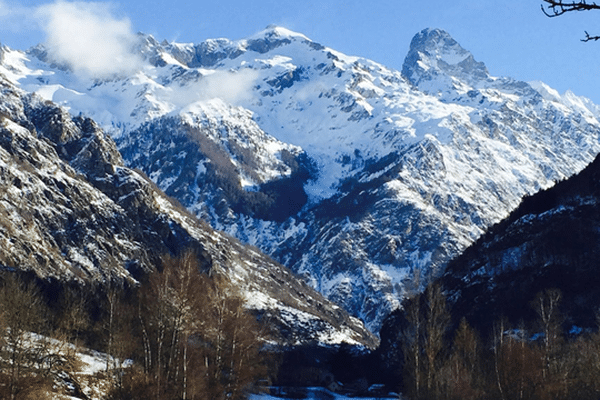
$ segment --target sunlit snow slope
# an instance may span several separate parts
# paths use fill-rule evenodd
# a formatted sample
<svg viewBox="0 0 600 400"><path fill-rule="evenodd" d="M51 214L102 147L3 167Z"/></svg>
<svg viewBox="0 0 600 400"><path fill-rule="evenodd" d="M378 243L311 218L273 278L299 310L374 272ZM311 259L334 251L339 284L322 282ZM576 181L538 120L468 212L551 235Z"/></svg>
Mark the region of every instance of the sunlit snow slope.
<svg viewBox="0 0 600 400"><path fill-rule="evenodd" d="M23 88L67 106L72 113L90 115L112 134L128 166L142 169L159 187L216 227L260 248L303 276L314 287L377 330L383 318L418 280L422 286L431 274L440 274L447 262L520 203L522 196L545 188L585 167L599 151L599 109L588 100L568 92L562 96L542 83L529 83L491 76L486 67L442 30L427 29L415 35L401 73L364 58L347 56L284 28L272 27L240 42L216 38L199 44L161 43L141 34L138 51L148 63L134 75L98 80L76 76L50 59L41 46L25 53L3 49L0 71Z"/></svg>
<svg viewBox="0 0 600 400"><path fill-rule="evenodd" d="M311 288L288 269L257 250L213 229L193 216L136 171L126 168L114 142L89 118L73 117L63 108L17 88L0 74L0 269L26 274L30 278L36 277L53 293L59 293L63 285L79 285L93 293L106 285L136 286L161 265L164 255L176 255L188 250L195 251L200 269L228 278L246 299L246 306L268 321L276 336L264 338L285 346L315 344L327 346L344 343L364 347L375 347L376 339L361 322Z"/></svg>

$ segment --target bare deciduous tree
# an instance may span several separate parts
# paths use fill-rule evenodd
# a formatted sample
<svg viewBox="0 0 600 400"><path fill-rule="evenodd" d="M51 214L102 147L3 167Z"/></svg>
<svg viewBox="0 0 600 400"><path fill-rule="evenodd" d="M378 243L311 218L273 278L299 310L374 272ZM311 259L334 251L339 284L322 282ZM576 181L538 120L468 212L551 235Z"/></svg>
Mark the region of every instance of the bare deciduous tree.
<svg viewBox="0 0 600 400"><path fill-rule="evenodd" d="M569 380L575 366L571 361L569 353L572 349L564 343L562 332L563 317L559 309L560 304L562 297L562 293L557 289L551 288L538 293L531 305L538 315L538 329L541 329L542 339L541 337L542 374L544 382L545 391L549 397L557 398L561 395L568 393Z"/></svg>
<svg viewBox="0 0 600 400"><path fill-rule="evenodd" d="M410 386L412 396L416 399L423 398L433 399L441 396L441 390L439 371L443 363L442 354L444 347L444 340L450 321L450 316L446 306L446 300L440 285L429 285L422 300L420 295L415 296L412 300L405 304L405 315L407 323L402 333L402 344L405 361L405 380Z"/></svg>
<svg viewBox="0 0 600 400"><path fill-rule="evenodd" d="M538 293L531 306L538 315L539 319L539 323L542 333L543 365L543 378L548 379L553 367L555 356L561 336L561 328L562 318L560 313L559 306L562 296L561 292L557 289L547 289L542 292Z"/></svg>
<svg viewBox="0 0 600 400"><path fill-rule="evenodd" d="M72 343L79 348L81 337L81 333L90 327L91 323L87 309L87 300L82 291L66 287L60 299L59 306L60 313L58 321L58 329L61 335L66 340Z"/></svg>
<svg viewBox="0 0 600 400"><path fill-rule="evenodd" d="M57 377L70 376L73 384L78 385L72 374L79 366L79 359L73 347L57 332L50 332L48 321L49 312L39 292L34 284L27 284L11 273L3 273L0 288L0 383L0 397L10 399L49 398L54 382Z"/></svg>
<svg viewBox="0 0 600 400"><path fill-rule="evenodd" d="M402 330L401 335L401 345L404 357L404 365L403 369L404 375L404 382L410 395L417 399L421 397L422 371L423 367L422 354L422 341L424 320L421 310L421 297L419 292L421 283L420 274L420 270L416 268L413 278L407 288L409 296L413 297L404 303L404 313L407 323Z"/></svg>
<svg viewBox="0 0 600 400"><path fill-rule="evenodd" d="M178 258L164 257L162 265L162 271L151 276L148 283L141 291L138 310L138 323L141 335L144 358L144 373L150 379L147 383L152 386L153 397L160 400L173 391L179 392L184 399L189 398L189 369L190 363L188 350L191 335L197 331L204 321L199 314L204 309L206 293L203 289L205 276L200 274L195 253L189 252ZM205 375L203 371L195 371L194 375L199 379Z"/></svg>
<svg viewBox="0 0 600 400"><path fill-rule="evenodd" d="M134 368L127 373L125 387L115 391L111 398L154 398L158 400L176 398L185 400L210 398L214 400L225 399L237 400L246 398L258 381L266 376L266 368L261 351L263 340L256 318L247 311L238 290L226 278L217 276L210 277L200 272L197 256L191 251L176 258L168 257L163 258L162 270L152 275L140 291L135 330L140 340L140 356L143 361L143 371L138 371Z"/></svg>
<svg viewBox="0 0 600 400"><path fill-rule="evenodd" d="M244 306L244 301L237 290L227 278L217 276L213 281L206 279L204 289L208 297L208 302L203 314L205 324L199 333L209 346L204 346L204 359L207 370L207 390L211 399L220 400L231 399L236 400L245 399L254 389L257 382L267 376L265 359L260 350L262 346L261 329L255 317L248 312Z"/></svg>
<svg viewBox="0 0 600 400"><path fill-rule="evenodd" d="M481 343L477 333L471 327L463 317L458 329L455 333L451 354L445 366L444 371L445 375L443 379L444 388L448 398L465 400L469 399L474 400L483 397L484 393L482 386L483 380L483 368L481 364Z"/></svg>
<svg viewBox="0 0 600 400"><path fill-rule="evenodd" d="M2 311L3 333L4 345L0 354L0 358L5 364L1 370L7 371L9 398L16 399L18 394L28 386L25 381L33 373L38 361L37 357L40 349L32 343L31 332L39 333L43 330L44 320L44 306L38 293L34 286L25 284L11 274L5 274L3 285L0 290L0 307Z"/></svg>
<svg viewBox="0 0 600 400"><path fill-rule="evenodd" d="M538 348L530 345L527 333L523 326L516 329L509 329L506 320L502 319L494 325L492 349L493 353L493 378L495 389L495 395L491 398L508 399L535 399L536 390L541 384L541 361Z"/></svg>
<svg viewBox="0 0 600 400"><path fill-rule="evenodd" d="M425 322L426 330L426 337L424 351L427 359L426 368L426 374L427 390L429 398L441 398L440 388L438 372L442 363L442 351L444 347L444 338L447 332L450 321L450 315L446 303L446 299L441 287L439 284L433 284L428 287L426 291L426 318Z"/></svg>

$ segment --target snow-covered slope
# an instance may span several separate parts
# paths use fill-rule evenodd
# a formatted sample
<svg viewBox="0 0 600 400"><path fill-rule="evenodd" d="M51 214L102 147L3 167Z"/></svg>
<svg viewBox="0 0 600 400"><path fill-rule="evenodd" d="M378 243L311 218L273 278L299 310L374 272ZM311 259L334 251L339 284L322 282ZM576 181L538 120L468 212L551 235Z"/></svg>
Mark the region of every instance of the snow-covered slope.
<svg viewBox="0 0 600 400"><path fill-rule="evenodd" d="M71 116L65 109L15 87L0 74L0 222L0 268L26 272L50 284L101 285L116 281L130 286L158 267L163 256L178 254L187 249L196 251L201 268L229 278L246 298L248 308L270 316L281 336L281 345L301 345L306 343L328 345L347 343L360 346L374 347L376 340L361 322L324 298L289 270L258 251L200 222L139 173L124 166L123 160L114 143L91 119Z"/></svg>
<svg viewBox="0 0 600 400"><path fill-rule="evenodd" d="M41 46L24 53L4 49L0 71L23 88L67 106L73 114L91 115L114 137L128 167L140 168L164 190L209 223L259 248L302 275L314 287L377 330L384 316L399 304L408 283L441 273L447 261L475 240L489 226L507 215L525 194L530 194L580 170L600 151L598 106L571 93L560 95L540 82L532 84L491 76L486 67L442 30L426 29L415 36L401 73L364 58L347 56L280 27L272 27L240 42L220 38L198 44L162 43L141 34L138 51L148 63L134 75L101 80L84 79L54 66Z"/></svg>

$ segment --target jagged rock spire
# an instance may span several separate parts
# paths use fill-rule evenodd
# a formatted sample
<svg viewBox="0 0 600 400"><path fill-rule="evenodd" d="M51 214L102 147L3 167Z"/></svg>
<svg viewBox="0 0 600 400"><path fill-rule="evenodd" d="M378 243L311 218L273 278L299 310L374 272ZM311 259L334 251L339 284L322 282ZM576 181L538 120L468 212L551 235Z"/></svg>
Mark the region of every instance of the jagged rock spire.
<svg viewBox="0 0 600 400"><path fill-rule="evenodd" d="M471 53L462 47L446 32L440 29L427 28L415 35L411 42L410 49L403 64L402 73L406 79L416 86L423 82L434 80L448 76L457 78L465 83L469 83L478 80L485 79L489 76L488 71L484 63L476 61Z"/></svg>

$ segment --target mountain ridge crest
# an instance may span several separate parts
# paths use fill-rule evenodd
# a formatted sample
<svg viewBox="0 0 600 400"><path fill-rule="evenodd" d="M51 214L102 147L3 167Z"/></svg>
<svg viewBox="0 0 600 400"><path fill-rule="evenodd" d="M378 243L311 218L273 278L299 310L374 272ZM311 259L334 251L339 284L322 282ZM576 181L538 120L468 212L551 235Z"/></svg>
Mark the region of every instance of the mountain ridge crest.
<svg viewBox="0 0 600 400"><path fill-rule="evenodd" d="M274 257L377 331L384 316L399 305L415 275L433 276L443 270L447 262L518 205L522 197L548 187L582 169L600 152L600 108L570 95L542 96L540 87L506 78L490 78L487 68L442 30L424 30L412 41L411 82L402 73L366 59L348 56L304 39L290 39L287 32L272 28L259 35L256 51L244 48L239 42L219 39L195 45L162 45L150 40L148 56L162 55L135 76L77 85L69 74L37 60L10 63L18 57L8 55L0 69L29 91L35 91L70 108L71 112L91 116L114 138L127 166L144 171L164 192L174 197L201 219ZM285 212L276 212L281 204L288 204Z"/></svg>

